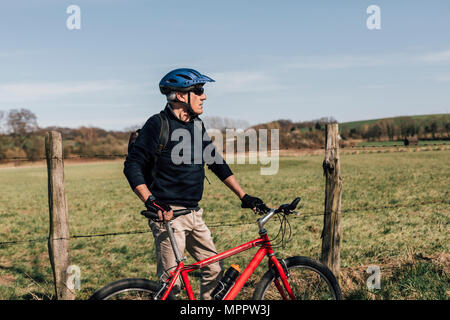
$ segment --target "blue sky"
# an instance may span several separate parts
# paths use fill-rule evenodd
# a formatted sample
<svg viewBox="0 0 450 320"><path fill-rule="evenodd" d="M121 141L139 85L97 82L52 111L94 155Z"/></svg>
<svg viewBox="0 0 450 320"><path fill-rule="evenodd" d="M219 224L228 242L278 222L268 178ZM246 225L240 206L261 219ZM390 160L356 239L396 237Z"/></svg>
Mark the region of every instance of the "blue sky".
<svg viewBox="0 0 450 320"><path fill-rule="evenodd" d="M17 0L0 3L0 110L27 108L35 113L41 126L55 125L73 127L84 125L116 130L141 124L165 105L165 99L158 91L158 82L166 72L179 67L191 67L215 79L215 83L206 85L207 98L204 116L218 116L243 120L254 124L280 119L304 121L331 115L341 122L394 116L450 112L450 2L445 0L415 1L371 1L357 0L335 1L201 1L72 0ZM67 8L71 3L81 7L81 30L70 30L66 28ZM369 30L366 25L368 5L377 4L381 10L381 30Z"/></svg>

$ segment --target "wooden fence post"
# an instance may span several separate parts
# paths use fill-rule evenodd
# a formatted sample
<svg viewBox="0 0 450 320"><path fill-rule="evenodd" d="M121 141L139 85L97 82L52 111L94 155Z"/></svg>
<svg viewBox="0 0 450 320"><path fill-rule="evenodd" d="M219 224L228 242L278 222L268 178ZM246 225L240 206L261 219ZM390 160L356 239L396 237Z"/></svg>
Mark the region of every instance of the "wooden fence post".
<svg viewBox="0 0 450 320"><path fill-rule="evenodd" d="M325 134L325 158L323 162L323 168L326 179L325 199L324 218L324 224L322 234L322 241L321 262L327 265L337 278L339 277L340 267L340 250L341 232L340 228L341 208L342 180L340 169L339 142L338 124L327 124Z"/></svg>
<svg viewBox="0 0 450 320"><path fill-rule="evenodd" d="M47 166L48 174L48 188L50 227L48 245L50 261L52 266L55 288L56 298L59 300L71 300L75 299L75 292L70 290L66 285L68 276L67 269L70 264L69 237L69 230L67 204L64 183L64 170L62 140L61 134L55 131L47 132L45 140Z"/></svg>

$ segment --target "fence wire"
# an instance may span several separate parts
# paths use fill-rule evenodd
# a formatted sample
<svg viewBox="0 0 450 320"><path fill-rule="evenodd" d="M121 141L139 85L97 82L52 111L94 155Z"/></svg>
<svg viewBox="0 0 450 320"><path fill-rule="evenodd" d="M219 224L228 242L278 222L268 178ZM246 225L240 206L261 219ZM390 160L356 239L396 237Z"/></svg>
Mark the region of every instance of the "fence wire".
<svg viewBox="0 0 450 320"><path fill-rule="evenodd" d="M450 143L425 143L423 144L406 146L401 144L389 145L376 145L358 146L354 146L342 147L339 149L343 151L354 150L361 150L379 148L404 148L411 149L425 147L431 147L450 146ZM125 158L128 154L83 154L77 155L63 156L63 160L84 159L106 159ZM39 157L31 159L26 157L20 156L22 157L16 157L0 158L0 163L17 162L35 162L39 161L46 160L46 157ZM393 152L398 152L403 150L396 150ZM325 148L321 148L322 151Z"/></svg>
<svg viewBox="0 0 450 320"><path fill-rule="evenodd" d="M450 204L450 201L446 200L440 200L438 201L434 200L432 201L423 201L412 204L405 204L389 205L377 207L366 207L345 209L341 210L341 214L361 212L371 212L381 210L418 207L419 206L435 204ZM84 234L70 236L69 238L57 238L52 240L65 240L85 238L107 237L111 236L130 235L150 233L150 228L145 230L136 230L132 231L116 232L93 234ZM229 223L221 222L215 222L207 226L213 229L215 228L232 227L256 224L254 220L250 221L228 222ZM9 245L42 242L48 241L50 237L42 237L40 238L21 240L13 240L0 242L0 247ZM301 214L290 216L295 219L305 219L311 217L324 216L324 213L310 212L300 213Z"/></svg>
<svg viewBox="0 0 450 320"><path fill-rule="evenodd" d="M393 209L403 207L410 207L438 203L449 204L444 200L442 201L434 202L422 202L414 204L404 205L398 205L375 207L366 207L346 209L341 210L341 213L368 211L374 211L386 209ZM89 238L124 235L148 233L152 230L137 230L135 231L104 233L100 234L76 235L71 236L66 240L70 239ZM435 144L431 143L429 144L422 144L415 146L394 145L368 146L358 146L342 148L342 150L373 148L391 148L395 147L412 148L417 148L429 146L450 146L450 143ZM80 159L84 158L88 159L103 158L125 158L128 154L108 154L104 155L100 154L89 155L85 154L86 155L74 155L63 157L64 160L69 159ZM215 228L230 227L254 224L255 221L242 221L240 222L217 222L214 224L209 225L209 228ZM41 238L22 240L13 240L0 242L0 246L7 245L40 242L44 242L50 240L46 236L45 238ZM29 159L26 157L12 157L0 159L0 163L26 161L34 162L35 161L46 160L46 157L42 157L34 159ZM295 219L302 218L307 218L313 216L323 216L323 213L311 212L307 213L302 213L298 216L294 216Z"/></svg>

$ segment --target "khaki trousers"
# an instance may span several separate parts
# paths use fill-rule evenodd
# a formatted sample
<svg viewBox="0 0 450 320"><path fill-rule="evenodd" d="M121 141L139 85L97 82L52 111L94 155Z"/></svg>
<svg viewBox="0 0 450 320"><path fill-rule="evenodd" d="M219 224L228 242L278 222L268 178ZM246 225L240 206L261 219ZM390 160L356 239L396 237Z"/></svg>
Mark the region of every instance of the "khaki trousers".
<svg viewBox="0 0 450 320"><path fill-rule="evenodd" d="M197 261L205 259L218 253L217 252L210 231L202 219L203 209L200 209L189 214L177 217L171 223L180 254L184 256L185 248L193 258ZM149 225L152 231L155 242L155 248L157 259L157 274L159 278L166 270L173 268L169 271L174 271L177 265L168 234L164 227L164 223L149 220ZM202 300L207 300L211 299L210 294L216 286L222 275L223 270L222 261L205 266L201 270L200 294ZM179 276L174 288L176 291L180 290L181 286L180 278ZM172 210L185 209L185 207L171 205Z"/></svg>

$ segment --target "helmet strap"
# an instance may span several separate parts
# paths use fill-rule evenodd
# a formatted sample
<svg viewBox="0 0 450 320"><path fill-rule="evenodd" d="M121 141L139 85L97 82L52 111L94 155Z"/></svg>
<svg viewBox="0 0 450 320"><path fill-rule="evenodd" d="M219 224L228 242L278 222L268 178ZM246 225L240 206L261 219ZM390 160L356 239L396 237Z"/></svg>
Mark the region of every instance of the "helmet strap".
<svg viewBox="0 0 450 320"><path fill-rule="evenodd" d="M190 117L192 118L196 118L198 116L193 110L191 106L190 97L190 91L187 92L188 96L188 103L177 100L177 102L182 104L186 106L187 107L187 111Z"/></svg>
<svg viewBox="0 0 450 320"><path fill-rule="evenodd" d="M188 112L191 116L195 113L194 112L191 106L190 97L191 96L190 91L187 92L188 96L188 102L187 104L188 108Z"/></svg>
<svg viewBox="0 0 450 320"><path fill-rule="evenodd" d="M190 95L191 97L190 91L187 92L188 96L188 102L186 103L184 103L187 107L188 110L187 110L190 117L193 118L197 117L197 115L193 110L191 106Z"/></svg>

